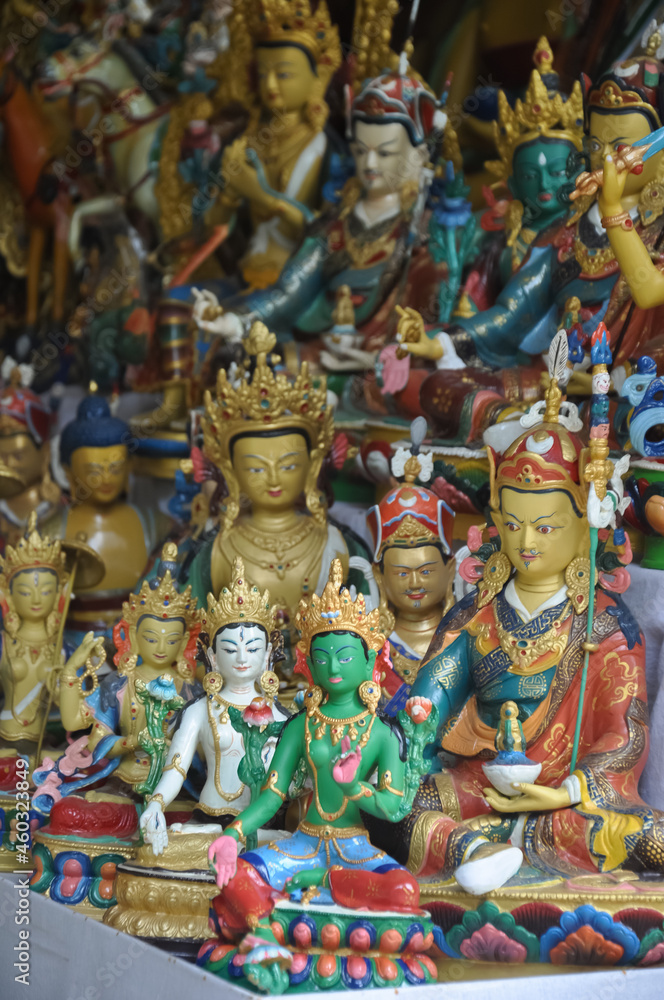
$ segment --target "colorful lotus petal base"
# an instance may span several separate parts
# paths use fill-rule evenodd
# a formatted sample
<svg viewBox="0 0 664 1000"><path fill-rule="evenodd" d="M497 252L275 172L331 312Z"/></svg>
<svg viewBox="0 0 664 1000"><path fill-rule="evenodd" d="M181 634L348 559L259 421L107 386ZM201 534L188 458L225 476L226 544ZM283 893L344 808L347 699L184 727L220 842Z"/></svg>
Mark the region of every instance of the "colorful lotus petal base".
<svg viewBox="0 0 664 1000"><path fill-rule="evenodd" d="M207 971L227 980L263 993L301 993L318 990L384 987L398 988L435 982L437 975L435 963L427 953L434 945L434 925L423 915L352 910L328 902L320 906L287 900L277 903L271 917L272 930L277 940L292 956L290 964L275 955L272 962L268 953L259 963L260 951L269 952L269 948L259 949L246 953L218 938L207 942L200 950L197 963ZM211 920L214 924L215 915L212 909Z"/></svg>
<svg viewBox="0 0 664 1000"><path fill-rule="evenodd" d="M525 866L516 878L481 902L451 883L434 887L431 883L421 887L423 900L435 924L436 943L449 958L494 963L546 963L561 966L608 967L664 965L664 880L652 880L627 871L583 876L570 880L552 879L542 883L541 874Z"/></svg>

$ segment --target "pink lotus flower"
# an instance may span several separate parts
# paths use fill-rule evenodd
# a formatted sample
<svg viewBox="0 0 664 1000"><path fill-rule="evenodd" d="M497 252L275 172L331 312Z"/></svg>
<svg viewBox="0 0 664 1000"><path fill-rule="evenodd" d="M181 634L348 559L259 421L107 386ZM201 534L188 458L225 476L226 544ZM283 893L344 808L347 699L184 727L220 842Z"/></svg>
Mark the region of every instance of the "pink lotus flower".
<svg viewBox="0 0 664 1000"><path fill-rule="evenodd" d="M468 530L467 535L467 544L470 551L475 552L482 546L482 529L477 525L471 525Z"/></svg>
<svg viewBox="0 0 664 1000"><path fill-rule="evenodd" d="M380 354L379 362L382 366L383 393L395 394L400 391L406 386L410 372L410 354L402 359L395 357L399 344L389 344Z"/></svg>
<svg viewBox="0 0 664 1000"><path fill-rule="evenodd" d="M265 698L261 696L257 696L245 709L243 715L243 719L248 725L260 727L268 724L273 721L273 715L271 706L267 702Z"/></svg>
<svg viewBox="0 0 664 1000"><path fill-rule="evenodd" d="M512 939L506 934L488 922L460 944L460 951L465 958L476 961L523 963L527 955L527 948L519 942Z"/></svg>
<svg viewBox="0 0 664 1000"><path fill-rule="evenodd" d="M416 724L423 723L429 716L432 709L432 703L429 699L417 696L408 699L405 706L405 711Z"/></svg>

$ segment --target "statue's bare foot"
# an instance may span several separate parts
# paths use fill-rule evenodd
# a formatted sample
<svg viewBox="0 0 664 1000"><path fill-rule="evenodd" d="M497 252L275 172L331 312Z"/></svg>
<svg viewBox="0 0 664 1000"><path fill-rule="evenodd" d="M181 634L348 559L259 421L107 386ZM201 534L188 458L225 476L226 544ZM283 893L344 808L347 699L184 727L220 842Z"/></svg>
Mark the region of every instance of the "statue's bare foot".
<svg viewBox="0 0 664 1000"><path fill-rule="evenodd" d="M509 844L497 844L488 842L475 849L469 859L461 864L455 872L456 880L466 892L476 895L480 895L499 888L518 872L523 860L522 850Z"/></svg>

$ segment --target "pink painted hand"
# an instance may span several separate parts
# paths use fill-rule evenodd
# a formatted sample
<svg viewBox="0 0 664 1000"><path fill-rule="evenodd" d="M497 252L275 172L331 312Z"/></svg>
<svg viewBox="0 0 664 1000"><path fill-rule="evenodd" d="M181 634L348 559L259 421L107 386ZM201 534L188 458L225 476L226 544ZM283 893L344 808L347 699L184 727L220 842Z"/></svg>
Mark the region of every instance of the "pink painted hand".
<svg viewBox="0 0 664 1000"><path fill-rule="evenodd" d="M222 835L211 844L207 854L211 869L215 872L217 887L224 888L235 874L237 869L238 843L232 836Z"/></svg>
<svg viewBox="0 0 664 1000"><path fill-rule="evenodd" d="M410 372L410 357L398 358L396 353L400 345L394 343L386 346L380 354L379 362L382 367L382 379L383 385L381 390L382 394L394 394L400 391L406 386Z"/></svg>
<svg viewBox="0 0 664 1000"><path fill-rule="evenodd" d="M361 762L362 754L361 747L358 746L355 751L349 753L351 742L350 738L346 734L341 741L341 746L342 756L334 763L332 774L334 779L338 784L347 785L351 784L355 781L355 777Z"/></svg>

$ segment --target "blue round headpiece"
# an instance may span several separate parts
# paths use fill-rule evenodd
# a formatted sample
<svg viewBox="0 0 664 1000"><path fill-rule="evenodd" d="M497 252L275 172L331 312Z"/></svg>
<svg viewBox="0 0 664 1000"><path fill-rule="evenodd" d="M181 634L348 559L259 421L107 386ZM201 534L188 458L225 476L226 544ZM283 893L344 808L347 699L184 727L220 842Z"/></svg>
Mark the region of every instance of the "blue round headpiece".
<svg viewBox="0 0 664 1000"><path fill-rule="evenodd" d="M84 398L78 406L76 419L65 426L60 439L60 460L63 466L69 466L73 452L80 447L110 447L122 444L129 447L133 441L129 425L124 421L112 415L107 401L101 396L94 395Z"/></svg>

